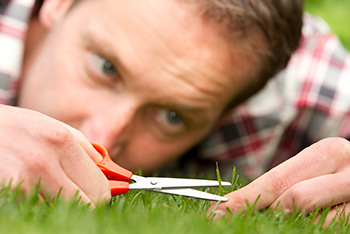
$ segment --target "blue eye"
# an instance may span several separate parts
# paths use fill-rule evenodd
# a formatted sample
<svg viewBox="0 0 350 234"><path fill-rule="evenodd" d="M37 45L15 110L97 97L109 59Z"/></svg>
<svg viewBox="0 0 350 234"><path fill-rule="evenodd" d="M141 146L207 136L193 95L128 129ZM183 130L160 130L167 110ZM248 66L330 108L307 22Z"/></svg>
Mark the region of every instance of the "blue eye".
<svg viewBox="0 0 350 234"><path fill-rule="evenodd" d="M173 125L178 125L183 123L183 121L180 115L178 115L175 111L169 110L164 114L166 114L166 118L169 123Z"/></svg>
<svg viewBox="0 0 350 234"><path fill-rule="evenodd" d="M108 76L112 77L116 75L117 73L116 69L110 61L109 61L105 58L99 55L94 55L94 60L97 67L101 72Z"/></svg>
<svg viewBox="0 0 350 234"><path fill-rule="evenodd" d="M183 132L187 129L186 128L185 122L182 116L180 115L175 111L166 108L162 108L156 107L157 108L153 108L153 114L156 121L161 130L166 133L169 134L173 135L174 134L178 134Z"/></svg>

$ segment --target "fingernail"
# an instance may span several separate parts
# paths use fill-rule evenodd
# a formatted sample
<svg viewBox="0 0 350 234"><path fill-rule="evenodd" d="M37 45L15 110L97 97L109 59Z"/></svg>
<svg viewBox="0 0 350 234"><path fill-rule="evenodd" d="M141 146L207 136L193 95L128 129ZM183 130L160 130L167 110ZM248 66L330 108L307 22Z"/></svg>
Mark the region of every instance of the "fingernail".
<svg viewBox="0 0 350 234"><path fill-rule="evenodd" d="M220 210L217 210L213 212L213 219L215 220L219 220L223 218L225 215L226 217L226 213L224 211Z"/></svg>

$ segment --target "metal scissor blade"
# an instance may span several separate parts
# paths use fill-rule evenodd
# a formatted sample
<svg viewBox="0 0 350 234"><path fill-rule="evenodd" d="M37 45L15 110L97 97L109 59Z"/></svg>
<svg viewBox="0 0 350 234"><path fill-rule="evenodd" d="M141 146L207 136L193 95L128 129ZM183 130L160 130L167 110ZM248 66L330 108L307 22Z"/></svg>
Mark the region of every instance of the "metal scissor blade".
<svg viewBox="0 0 350 234"><path fill-rule="evenodd" d="M219 182L214 180L194 179L175 178L153 177L144 177L146 178L142 178L138 179L136 183L132 184L130 184L129 189L132 190L137 190L144 189L148 190L161 189L167 189L190 188L198 188L215 187L219 187ZM231 186L230 182L221 181L221 186L226 187Z"/></svg>
<svg viewBox="0 0 350 234"><path fill-rule="evenodd" d="M190 197L202 199L214 201L227 201L228 199L228 198L216 195L192 189L187 189L155 189L152 191L157 192L169 194L187 196L185 197Z"/></svg>

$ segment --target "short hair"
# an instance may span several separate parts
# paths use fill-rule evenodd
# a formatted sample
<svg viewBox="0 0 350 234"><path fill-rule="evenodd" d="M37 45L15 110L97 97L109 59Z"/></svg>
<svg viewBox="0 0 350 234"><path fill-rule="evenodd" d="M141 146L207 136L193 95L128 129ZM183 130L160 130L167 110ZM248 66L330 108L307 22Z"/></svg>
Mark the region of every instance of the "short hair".
<svg viewBox="0 0 350 234"><path fill-rule="evenodd" d="M264 87L268 80L274 76L280 71L285 68L292 54L299 46L301 35L303 12L303 0L197 0L204 5L204 16L210 19L213 19L220 23L226 24L226 33L236 38L248 41L248 46L259 58L261 64L257 67L258 70L255 75L254 83L231 100L226 109L227 110L231 109L257 92ZM262 43L256 45L256 37L263 39Z"/></svg>

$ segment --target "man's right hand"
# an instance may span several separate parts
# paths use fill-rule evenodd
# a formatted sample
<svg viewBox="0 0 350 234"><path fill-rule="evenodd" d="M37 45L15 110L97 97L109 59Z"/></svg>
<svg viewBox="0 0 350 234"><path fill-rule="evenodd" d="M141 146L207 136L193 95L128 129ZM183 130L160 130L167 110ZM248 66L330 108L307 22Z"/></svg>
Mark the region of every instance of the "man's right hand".
<svg viewBox="0 0 350 234"><path fill-rule="evenodd" d="M103 159L81 132L63 123L37 112L20 108L0 105L0 181L4 187L12 180L12 188L16 187L21 182L23 182L19 188L27 192L40 182L40 196L56 197L61 188L63 198L69 198L74 196L77 192L82 201L93 205L100 201L107 201L111 198L109 182L96 165L95 163Z"/></svg>

